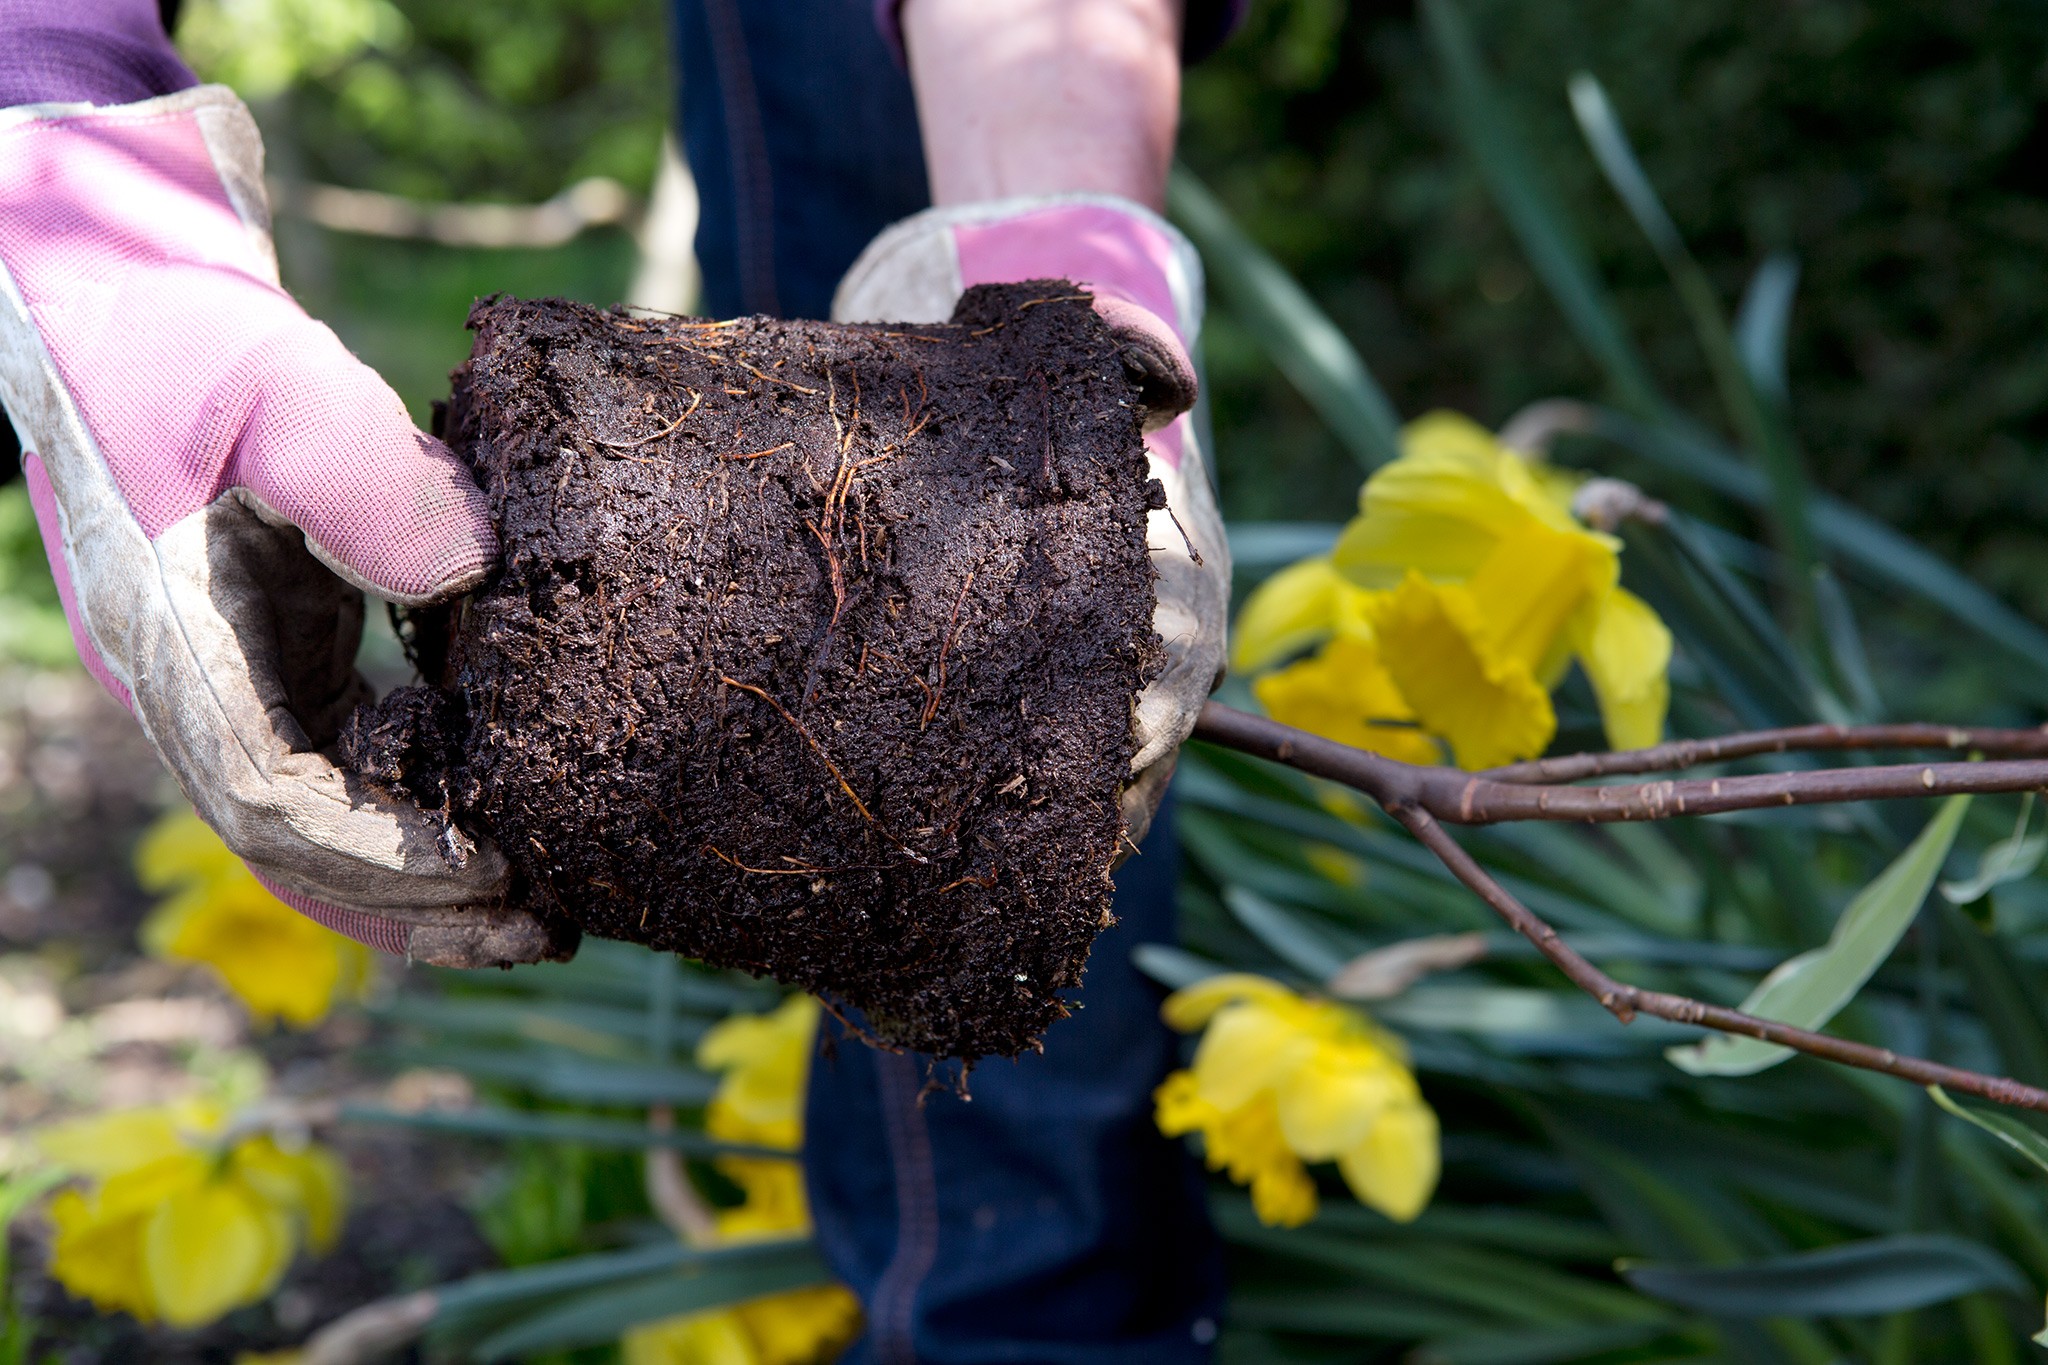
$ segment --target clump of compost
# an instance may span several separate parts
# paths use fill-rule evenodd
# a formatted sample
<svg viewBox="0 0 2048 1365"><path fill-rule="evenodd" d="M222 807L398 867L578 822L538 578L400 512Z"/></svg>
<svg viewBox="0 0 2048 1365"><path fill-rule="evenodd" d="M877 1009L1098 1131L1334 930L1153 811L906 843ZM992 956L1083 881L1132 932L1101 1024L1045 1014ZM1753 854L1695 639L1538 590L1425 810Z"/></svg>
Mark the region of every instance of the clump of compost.
<svg viewBox="0 0 2048 1365"><path fill-rule="evenodd" d="M485 300L470 316L476 342L443 415L444 434L487 490L504 549L497 573L453 613L415 622L416 660L432 685L403 689L357 714L343 747L357 769L495 840L518 872L517 897L584 930L771 976L858 1009L878 1041L967 1059L1018 1053L1064 1012L1059 993L1078 984L1093 936L1110 922L1110 872L1124 837L1117 798L1133 755L1132 700L1162 663L1144 527L1162 494L1147 475L1136 390L1113 335L1074 286L1045 281L969 290L947 326L852 326L769 320L648 320L560 301Z"/></svg>

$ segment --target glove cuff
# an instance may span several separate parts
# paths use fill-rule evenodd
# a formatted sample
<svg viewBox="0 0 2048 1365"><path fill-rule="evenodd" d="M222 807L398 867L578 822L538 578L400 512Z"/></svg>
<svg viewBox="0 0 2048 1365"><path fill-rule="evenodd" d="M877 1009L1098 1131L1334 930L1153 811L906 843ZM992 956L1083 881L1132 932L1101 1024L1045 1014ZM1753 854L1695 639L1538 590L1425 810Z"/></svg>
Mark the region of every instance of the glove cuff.
<svg viewBox="0 0 2048 1365"><path fill-rule="evenodd" d="M1202 328L1204 281L1200 257L1186 237L1163 217L1133 200L1107 194L1069 193L1008 198L924 210L887 228L870 243L844 275L832 301L834 322L945 322L961 292L972 284L1031 278L1068 278L1140 303L1165 320L1190 344Z"/></svg>

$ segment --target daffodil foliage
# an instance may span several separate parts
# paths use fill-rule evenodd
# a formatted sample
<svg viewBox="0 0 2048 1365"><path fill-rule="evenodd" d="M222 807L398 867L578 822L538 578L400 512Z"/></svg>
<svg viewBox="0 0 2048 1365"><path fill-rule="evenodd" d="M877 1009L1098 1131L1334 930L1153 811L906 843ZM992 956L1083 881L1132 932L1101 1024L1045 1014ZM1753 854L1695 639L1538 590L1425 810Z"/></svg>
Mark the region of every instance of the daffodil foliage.
<svg viewBox="0 0 2048 1365"><path fill-rule="evenodd" d="M66 1289L102 1309L179 1327L199 1326L270 1294L302 1243L317 1251L330 1247L340 1227L344 1198L341 1168L327 1150L309 1143L286 1144L268 1133L231 1137L223 1132L227 1117L218 1106L192 1101L165 1107L118 1112L45 1128L36 1141L46 1156L81 1179L52 1197L47 1212L55 1234L48 1272Z"/></svg>
<svg viewBox="0 0 2048 1365"><path fill-rule="evenodd" d="M1575 662L1590 680L1610 742L1616 748L1642 747L1662 738L1672 637L1651 608L1620 585L1620 541L1583 524L1573 513L1574 477L1509 449L1467 418L1439 412L1411 423L1402 434L1401 455L1366 481L1358 514L1344 529L1331 554L1302 561L1268 579L1248 598L1237 619L1231 659L1270 714L1284 722L1411 763L1440 762L1442 745L1462 767L1484 768L1540 754L1557 732L1550 694Z"/></svg>
<svg viewBox="0 0 2048 1365"><path fill-rule="evenodd" d="M1157 1124L1168 1136L1199 1132L1209 1166L1250 1187L1254 1209L1262 1222L1292 1227L1308 1222L1317 1213L1317 1191L1302 1163L1334 1161L1356 1198L1401 1223L1413 1220L1428 1202L1439 1174L1438 1119L1423 1100L1400 1041L1356 1010L1331 1001L1309 999L1265 977L1230 972L1174 992L1163 1007L1166 1020L1181 1032L1202 1032L1191 1068L1172 1073L1156 1092Z"/></svg>
<svg viewBox="0 0 2048 1365"><path fill-rule="evenodd" d="M360 994L369 977L370 950L298 913L274 896L196 815L184 809L162 817L145 835L135 854L136 875L145 889L162 898L142 929L143 944L157 957L208 965L260 1024L278 1020L302 1029L319 1023L339 1000Z"/></svg>
<svg viewBox="0 0 2048 1365"><path fill-rule="evenodd" d="M621 1348L626 1365L805 1365L834 1357L857 1333L862 1322L857 1299L842 1286L828 1283L760 1297L719 1309L676 1316L637 1327L625 1335ZM820 1008L810 996L794 995L770 1013L732 1015L711 1028L698 1044L697 1063L722 1077L704 1115L704 1132L723 1141L796 1151L801 1147L805 1090ZM715 1167L744 1193L742 1202L715 1214L720 1242L734 1244L806 1235L812 1230L800 1163L795 1158L717 1157Z"/></svg>

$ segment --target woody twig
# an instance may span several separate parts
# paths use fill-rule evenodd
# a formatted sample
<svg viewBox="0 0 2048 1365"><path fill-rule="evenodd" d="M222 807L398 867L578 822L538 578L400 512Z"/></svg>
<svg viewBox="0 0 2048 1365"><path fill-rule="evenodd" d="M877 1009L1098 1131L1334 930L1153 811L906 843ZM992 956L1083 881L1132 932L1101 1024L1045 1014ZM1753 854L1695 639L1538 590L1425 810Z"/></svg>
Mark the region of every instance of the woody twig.
<svg viewBox="0 0 2048 1365"><path fill-rule="evenodd" d="M1617 981L1565 944L1554 929L1501 886L1445 829L1444 824L1481 825L1529 820L1608 823L1846 801L2048 789L2048 732L1968 729L1929 725L1813 726L1675 743L1648 749L1540 760L1481 773L1405 764L1212 702L1202 711L1194 737L1353 787L1370 797L1436 855L1446 868L1570 979L1626 1024L1640 1014L1761 1040L1821 1058L2016 1107L2048 1112L2048 1092L2008 1078L1968 1071L1788 1025L1675 994L1646 990ZM1804 751L1913 749L2045 756L1812 770L1587 787L1556 785L1580 778L1671 771L1744 757Z"/></svg>

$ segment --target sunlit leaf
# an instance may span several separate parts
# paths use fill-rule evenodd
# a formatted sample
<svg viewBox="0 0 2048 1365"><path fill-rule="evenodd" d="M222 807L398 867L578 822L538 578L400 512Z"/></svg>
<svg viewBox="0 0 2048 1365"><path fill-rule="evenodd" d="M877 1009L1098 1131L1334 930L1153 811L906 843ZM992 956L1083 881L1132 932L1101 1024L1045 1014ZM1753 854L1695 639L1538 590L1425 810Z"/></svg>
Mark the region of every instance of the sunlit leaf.
<svg viewBox="0 0 2048 1365"><path fill-rule="evenodd" d="M1951 796L1912 844L1848 904L1826 946L1792 958L1770 974L1740 1005L1743 1012L1813 1030L1827 1024L1889 956L1922 905L1951 849L1970 796ZM1695 1075L1751 1075L1791 1057L1791 1049L1745 1037L1718 1035L1693 1046L1670 1049L1665 1056L1675 1065Z"/></svg>
<svg viewBox="0 0 2048 1365"><path fill-rule="evenodd" d="M2048 1138L2010 1113L2000 1110L1975 1108L1964 1105L1949 1096L1941 1086L1929 1086L1928 1092L1938 1105L1949 1113L1978 1127L2040 1167L2044 1172L2048 1172Z"/></svg>
<svg viewBox="0 0 2048 1365"><path fill-rule="evenodd" d="M2025 796L2013 834L1987 847L1980 857L1977 871L1970 878L1939 882L1939 893L1952 904L1965 907L1981 899L1996 887L2032 875L2048 851L2048 833L2028 837L2026 830L2033 804L2033 792Z"/></svg>

